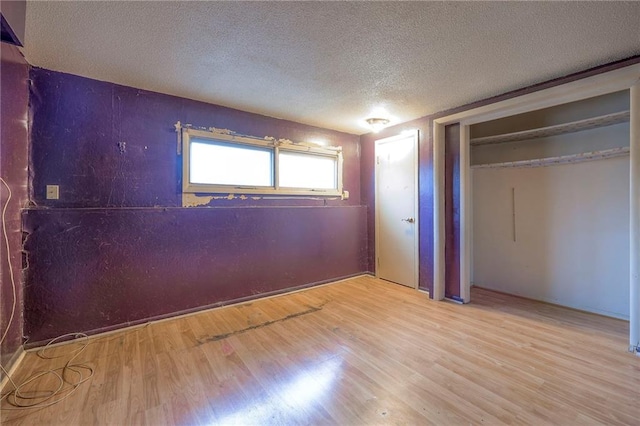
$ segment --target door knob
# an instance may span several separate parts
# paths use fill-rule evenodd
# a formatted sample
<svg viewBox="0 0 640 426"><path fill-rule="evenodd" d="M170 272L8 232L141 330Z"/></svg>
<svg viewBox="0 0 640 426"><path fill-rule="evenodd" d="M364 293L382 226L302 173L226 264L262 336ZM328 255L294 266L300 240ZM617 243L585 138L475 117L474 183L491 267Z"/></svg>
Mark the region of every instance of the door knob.
<svg viewBox="0 0 640 426"><path fill-rule="evenodd" d="M414 218L410 217L408 218L404 218L400 220L405 221L409 223L413 223L415 222Z"/></svg>

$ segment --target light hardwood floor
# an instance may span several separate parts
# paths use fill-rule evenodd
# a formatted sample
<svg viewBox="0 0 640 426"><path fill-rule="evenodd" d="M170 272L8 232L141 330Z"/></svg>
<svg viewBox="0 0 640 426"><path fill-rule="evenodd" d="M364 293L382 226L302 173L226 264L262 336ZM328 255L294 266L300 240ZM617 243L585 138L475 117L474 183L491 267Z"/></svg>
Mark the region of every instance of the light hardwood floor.
<svg viewBox="0 0 640 426"><path fill-rule="evenodd" d="M2 412L2 424L87 424L260 424L533 424L640 424L640 359L627 352L628 323L480 289L473 289L471 305L431 301L422 293L370 277L361 277L296 293L215 310L93 339L77 361L93 365L96 374L67 399L52 407L36 410ZM63 365L65 358L46 361L29 352L15 376L18 381L40 370ZM55 347L55 353L69 353L77 344ZM39 389L56 385L50 380Z"/></svg>

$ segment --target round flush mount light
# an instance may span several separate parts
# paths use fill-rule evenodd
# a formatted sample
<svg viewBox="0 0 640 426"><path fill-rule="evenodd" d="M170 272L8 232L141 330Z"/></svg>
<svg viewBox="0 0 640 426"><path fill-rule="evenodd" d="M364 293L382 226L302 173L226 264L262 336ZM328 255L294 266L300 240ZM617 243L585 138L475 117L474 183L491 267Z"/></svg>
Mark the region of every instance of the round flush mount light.
<svg viewBox="0 0 640 426"><path fill-rule="evenodd" d="M373 117L374 118L368 118L365 120L366 122L372 130L373 132L377 133L389 124L389 120L390 119Z"/></svg>

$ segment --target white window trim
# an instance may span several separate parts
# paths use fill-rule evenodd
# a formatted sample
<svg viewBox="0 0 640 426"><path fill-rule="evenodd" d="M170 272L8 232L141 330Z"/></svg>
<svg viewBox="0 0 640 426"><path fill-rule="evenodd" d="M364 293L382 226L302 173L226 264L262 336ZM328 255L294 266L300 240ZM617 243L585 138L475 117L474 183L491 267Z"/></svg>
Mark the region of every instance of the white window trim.
<svg viewBox="0 0 640 426"><path fill-rule="evenodd" d="M235 134L227 130L203 130L186 127L181 127L179 122L176 126L179 134L179 150L182 154L182 189L183 193L204 194L245 194L278 195L334 196L342 197L343 191L343 156L341 147L323 147L310 144L298 144L284 139L276 140L272 138L261 138ZM250 186L207 184L198 184L189 182L190 170L190 142L192 137L196 138L257 147L266 147L274 150L274 186ZM334 158L337 160L337 188L333 189L298 188L285 188L279 187L278 178L278 151L284 151L306 153Z"/></svg>

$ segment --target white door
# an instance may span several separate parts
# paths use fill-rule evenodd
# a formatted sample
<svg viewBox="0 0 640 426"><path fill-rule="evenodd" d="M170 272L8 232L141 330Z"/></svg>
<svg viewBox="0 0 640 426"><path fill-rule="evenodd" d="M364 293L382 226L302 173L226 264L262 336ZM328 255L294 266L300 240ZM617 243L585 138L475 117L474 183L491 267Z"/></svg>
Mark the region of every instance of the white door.
<svg viewBox="0 0 640 426"><path fill-rule="evenodd" d="M417 131L376 141L375 151L376 161L375 201L376 207L376 276L380 278L415 288L418 284L418 231L417 204L418 136Z"/></svg>

